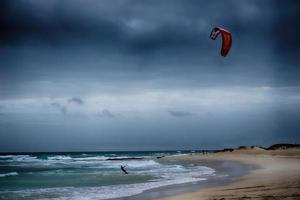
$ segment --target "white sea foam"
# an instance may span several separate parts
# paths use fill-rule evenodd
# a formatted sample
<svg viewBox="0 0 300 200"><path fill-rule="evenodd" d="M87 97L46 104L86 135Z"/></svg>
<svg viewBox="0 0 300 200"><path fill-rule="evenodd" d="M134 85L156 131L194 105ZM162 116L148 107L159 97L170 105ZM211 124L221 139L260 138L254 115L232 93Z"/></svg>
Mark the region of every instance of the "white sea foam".
<svg viewBox="0 0 300 200"><path fill-rule="evenodd" d="M59 188L49 188L29 190L19 191L17 192L24 197L32 198L43 200L49 199L64 200L74 199L87 200L93 200L117 198L130 196L142 193L144 191L164 186L180 184L195 182L206 180L206 178L196 177L186 175L185 177L181 177L174 179L158 179L158 180L145 183L132 184L120 185L107 186L95 187L89 187L75 188L71 187ZM50 198L44 198L41 196L50 196L55 195Z"/></svg>
<svg viewBox="0 0 300 200"><path fill-rule="evenodd" d="M37 157L28 155L7 155L3 156L0 156L0 158L5 159L5 161L12 162L31 162L38 161Z"/></svg>
<svg viewBox="0 0 300 200"><path fill-rule="evenodd" d="M173 180L168 180L162 181L152 182L137 184L132 184L113 186L92 187L90 188L75 188L77 189L69 188L65 188L62 194L60 190L61 189L57 189L56 193L60 193L62 196L57 197L56 199L62 200L73 199L87 200L100 199L107 199L125 197L134 195L139 194L147 190L170 185L180 184L193 182L207 180L204 178L188 178ZM47 192L54 193L53 189L49 189L49 191Z"/></svg>
<svg viewBox="0 0 300 200"><path fill-rule="evenodd" d="M15 176L19 174L16 172L12 172L8 173L0 174L0 177Z"/></svg>
<svg viewBox="0 0 300 200"><path fill-rule="evenodd" d="M188 183L203 181L207 179L209 175L214 175L214 170L210 168L203 166L198 166L191 168L186 168L180 165L164 165L157 163L160 167L155 169L144 171L143 173L159 174L160 175L157 179L142 183L115 185L95 187L75 187L77 188L69 187L51 188L35 189L31 189L16 191L6 191L0 192L0 195L4 196L10 192L14 194L15 197L21 196L29 199L37 199L44 200L48 199L65 200L75 199L86 200L93 200L117 198L130 196L134 195L139 194L147 190L165 186ZM155 161L151 162L146 163L157 165Z"/></svg>
<svg viewBox="0 0 300 200"><path fill-rule="evenodd" d="M14 156L12 155L2 155L1 157L0 155L0 159L2 158L6 158L4 159L8 158L12 158Z"/></svg>
<svg viewBox="0 0 300 200"><path fill-rule="evenodd" d="M68 156L64 156L59 155L55 156L50 156L46 159L51 160L72 160L72 157Z"/></svg>
<svg viewBox="0 0 300 200"><path fill-rule="evenodd" d="M112 161L104 161L100 163L99 168L102 168L119 169L121 165L125 165L128 169L134 170L138 170L158 168L162 165L161 164L155 161L151 160L116 160Z"/></svg>
<svg viewBox="0 0 300 200"><path fill-rule="evenodd" d="M107 160L108 157L101 155L94 154L92 155L59 155L39 156L37 157L29 155L11 155L4 157L4 162L8 162L9 166L25 167L29 170L28 166L34 170L27 173L26 179L37 178L36 174L43 178L45 185L48 183L48 178L55 176L58 178L64 176L61 182L54 186L55 188L26 189L14 191L4 190L0 191L0 197L9 197L31 199L43 199L47 198L60 200L79 199L83 200L88 199L106 199L130 196L141 193L147 190L159 187L177 184L187 183L206 180L210 176L214 175L214 170L205 166L189 165L182 165L177 162L168 162L155 159L131 160ZM83 176L89 185L79 183L75 188L66 186L73 185L69 182L74 178L79 181ZM125 165L130 175L126 176L119 176L123 173L120 169L120 165ZM0 174L1 177L18 175L17 171L4 174ZM132 183L124 185L124 180ZM18 176L11 180L18 179ZM117 159L122 157L113 157ZM104 180L102 185L101 180ZM97 184L94 184L96 180Z"/></svg>
<svg viewBox="0 0 300 200"><path fill-rule="evenodd" d="M128 167L131 168L135 169L140 168L151 168L160 166L162 165L157 162L153 160L130 160L132 161L128 161L127 164Z"/></svg>
<svg viewBox="0 0 300 200"><path fill-rule="evenodd" d="M95 156L93 157L87 157L73 158L73 160L78 161L102 161L107 160L108 157L102 156Z"/></svg>
<svg viewBox="0 0 300 200"><path fill-rule="evenodd" d="M15 161L24 162L39 162L40 161L37 157L31 156L25 156L21 157L15 158Z"/></svg>

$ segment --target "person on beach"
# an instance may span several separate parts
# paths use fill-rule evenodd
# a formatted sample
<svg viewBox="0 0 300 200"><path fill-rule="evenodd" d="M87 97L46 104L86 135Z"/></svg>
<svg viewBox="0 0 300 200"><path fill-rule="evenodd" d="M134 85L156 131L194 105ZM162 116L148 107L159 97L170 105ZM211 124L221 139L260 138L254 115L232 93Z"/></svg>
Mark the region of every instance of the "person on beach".
<svg viewBox="0 0 300 200"><path fill-rule="evenodd" d="M125 170L125 166L121 165L121 170L125 173L123 174L127 174L129 173Z"/></svg>

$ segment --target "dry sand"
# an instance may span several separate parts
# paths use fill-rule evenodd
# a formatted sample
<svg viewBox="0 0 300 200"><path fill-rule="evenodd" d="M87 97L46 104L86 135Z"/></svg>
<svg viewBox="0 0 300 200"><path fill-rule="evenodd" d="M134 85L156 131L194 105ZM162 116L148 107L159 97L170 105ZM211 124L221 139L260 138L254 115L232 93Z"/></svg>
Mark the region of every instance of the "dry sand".
<svg viewBox="0 0 300 200"><path fill-rule="evenodd" d="M250 174L243 176L237 181L225 186L203 189L195 192L159 199L162 200L240 200L252 199L265 200L282 200L280 199L289 200L300 200L300 149L293 149L268 151L258 148L237 150L232 152L216 153L205 155L194 155L178 157L177 160L187 160L193 162L204 160L230 160L239 161L244 163L257 165L259 168L250 172Z"/></svg>

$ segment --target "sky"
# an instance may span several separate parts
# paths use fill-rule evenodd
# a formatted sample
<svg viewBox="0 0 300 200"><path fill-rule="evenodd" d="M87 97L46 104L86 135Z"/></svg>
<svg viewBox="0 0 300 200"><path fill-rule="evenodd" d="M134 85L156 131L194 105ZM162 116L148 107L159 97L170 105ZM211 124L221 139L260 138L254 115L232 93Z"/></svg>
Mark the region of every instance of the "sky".
<svg viewBox="0 0 300 200"><path fill-rule="evenodd" d="M291 0L282 1L276 0L230 0L226 1L212 0L208 1L194 0L85 0L46 0L42 1L32 0L3 1L0 4L0 152L23 151L86 151L208 149L218 149L243 145L259 145L266 146L276 143L300 143L300 27L298 21L300 17L300 2ZM226 58L220 56L221 39L214 41L209 39L210 31L216 26L222 27L232 32L233 46Z"/></svg>

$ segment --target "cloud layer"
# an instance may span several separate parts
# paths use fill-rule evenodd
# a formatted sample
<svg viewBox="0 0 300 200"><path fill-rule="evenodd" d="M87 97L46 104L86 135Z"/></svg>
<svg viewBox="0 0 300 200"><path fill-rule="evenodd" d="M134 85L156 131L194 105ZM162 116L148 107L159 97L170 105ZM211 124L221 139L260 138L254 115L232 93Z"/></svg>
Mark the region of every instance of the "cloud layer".
<svg viewBox="0 0 300 200"><path fill-rule="evenodd" d="M134 0L91 0L87 1L75 0L27 1L0 1L0 151L16 150L45 150L112 149L147 148L152 149L163 147L171 149L186 148L202 148L244 143L270 144L276 142L299 142L299 113L300 71L299 64L300 43L298 22L300 5L298 1L290 0L285 1L235 0L224 1L172 0L161 1L155 0L144 1ZM219 54L221 40L213 41L209 39L210 30L216 26L221 26L231 31L233 35L233 44L230 54L224 59Z"/></svg>

